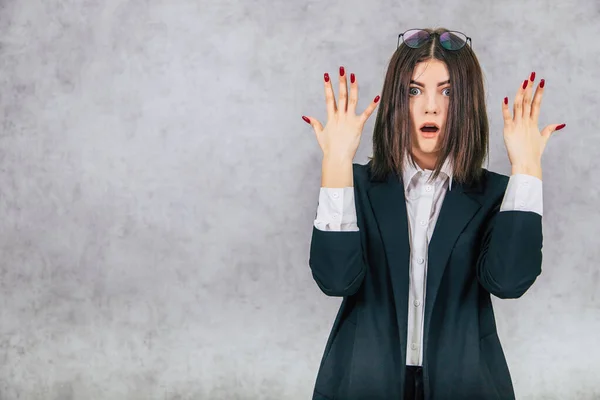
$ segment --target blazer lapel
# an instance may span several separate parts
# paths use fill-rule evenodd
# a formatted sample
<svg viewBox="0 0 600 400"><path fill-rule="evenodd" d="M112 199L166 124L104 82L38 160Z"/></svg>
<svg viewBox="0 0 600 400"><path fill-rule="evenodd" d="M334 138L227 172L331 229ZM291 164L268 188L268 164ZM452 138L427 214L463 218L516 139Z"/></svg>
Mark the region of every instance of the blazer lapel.
<svg viewBox="0 0 600 400"><path fill-rule="evenodd" d="M446 193L428 248L427 282L424 321L424 333L429 333L432 311L436 301L439 287L450 255L459 235L480 208L481 204L467 193L478 191L478 186L467 186L453 183L453 188Z"/></svg>
<svg viewBox="0 0 600 400"><path fill-rule="evenodd" d="M406 359L410 254L408 219L404 189L402 179L392 172L384 183L374 183L368 191L368 195L381 235L389 269L400 338L403 360ZM432 310L448 259L454 244L461 232L480 207L480 203L466 193L479 190L479 185L465 186L453 180L452 189L446 192L428 249L427 285L426 292L424 332L428 332Z"/></svg>
<svg viewBox="0 0 600 400"><path fill-rule="evenodd" d="M367 192L382 239L390 275L396 313L403 362L406 358L407 325L408 315L409 268L410 254L410 243L409 245L407 211L402 181L392 172L385 183L375 183Z"/></svg>

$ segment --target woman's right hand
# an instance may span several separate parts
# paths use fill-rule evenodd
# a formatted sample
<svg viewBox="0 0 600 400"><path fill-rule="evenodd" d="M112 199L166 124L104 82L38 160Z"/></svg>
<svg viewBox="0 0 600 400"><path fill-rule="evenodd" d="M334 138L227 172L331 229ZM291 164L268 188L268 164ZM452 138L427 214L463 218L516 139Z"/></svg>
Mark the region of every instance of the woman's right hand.
<svg viewBox="0 0 600 400"><path fill-rule="evenodd" d="M380 97L376 97L362 114L356 116L356 109L358 97L358 84L351 73L350 95L348 99L347 82L343 65L339 75L339 104L336 105L332 84L328 74L324 73L324 85L328 120L325 128L316 118L302 116L314 129L317 139L325 157L332 159L352 161L359 146L363 128L365 123L375 109Z"/></svg>

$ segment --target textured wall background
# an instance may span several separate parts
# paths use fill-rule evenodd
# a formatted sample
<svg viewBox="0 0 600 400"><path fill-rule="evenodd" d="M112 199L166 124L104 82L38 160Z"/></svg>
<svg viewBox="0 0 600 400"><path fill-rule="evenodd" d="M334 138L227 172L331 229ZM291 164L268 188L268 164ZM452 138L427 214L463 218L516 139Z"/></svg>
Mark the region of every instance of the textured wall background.
<svg viewBox="0 0 600 400"><path fill-rule="evenodd" d="M505 95L512 99L519 84L533 71L547 82L540 123L568 123L550 141L544 155L544 273L521 300L494 300L500 333L519 399L591 399L600 397L600 347L596 346L600 327L598 177L600 81L600 6L596 0L479 2L463 0L434 1L220 1L164 0L146 1L0 0L0 399L309 399L326 340L340 300L324 296L313 282L308 265L309 245L320 185L321 152L311 128L300 119L302 114L326 119L321 77L325 71L336 77L339 65L356 74L360 87L360 111L378 94L399 33L414 27L447 27L469 34L486 75L491 126L490 170L511 174L502 136L501 101ZM374 116L368 122L355 162L365 163L370 152Z"/></svg>

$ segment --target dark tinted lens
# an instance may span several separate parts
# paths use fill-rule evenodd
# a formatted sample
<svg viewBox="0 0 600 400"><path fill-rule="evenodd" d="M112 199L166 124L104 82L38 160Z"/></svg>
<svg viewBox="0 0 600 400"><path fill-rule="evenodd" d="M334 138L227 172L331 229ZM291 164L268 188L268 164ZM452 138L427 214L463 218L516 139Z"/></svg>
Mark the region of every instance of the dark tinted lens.
<svg viewBox="0 0 600 400"><path fill-rule="evenodd" d="M412 48L417 48L421 46L429 40L430 35L427 31L421 30L408 30L403 35L403 40L406 45Z"/></svg>
<svg viewBox="0 0 600 400"><path fill-rule="evenodd" d="M445 49L450 50L457 50L461 48L466 44L467 38L464 34L458 32L452 31L454 32L445 32L440 35L440 43Z"/></svg>

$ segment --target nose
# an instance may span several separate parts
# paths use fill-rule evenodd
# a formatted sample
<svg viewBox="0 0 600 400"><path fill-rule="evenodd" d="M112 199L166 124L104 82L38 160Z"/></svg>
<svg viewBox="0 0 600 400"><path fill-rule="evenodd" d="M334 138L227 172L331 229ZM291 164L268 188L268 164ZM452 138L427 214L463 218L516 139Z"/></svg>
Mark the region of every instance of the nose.
<svg viewBox="0 0 600 400"><path fill-rule="evenodd" d="M427 101L425 107L425 113L428 114L432 114L437 115L439 111L439 105L438 105L436 96L435 95L433 96L429 96L427 97Z"/></svg>

